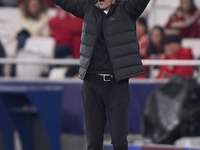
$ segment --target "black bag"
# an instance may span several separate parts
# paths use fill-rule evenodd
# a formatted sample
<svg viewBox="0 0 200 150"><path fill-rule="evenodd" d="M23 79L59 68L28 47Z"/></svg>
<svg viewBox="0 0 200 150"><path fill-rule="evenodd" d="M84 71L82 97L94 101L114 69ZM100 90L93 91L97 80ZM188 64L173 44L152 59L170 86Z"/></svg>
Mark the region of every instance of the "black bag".
<svg viewBox="0 0 200 150"><path fill-rule="evenodd" d="M29 32L26 30L24 29L18 33L17 36L18 45L17 48L20 49L24 48L27 38L29 38L31 36Z"/></svg>
<svg viewBox="0 0 200 150"><path fill-rule="evenodd" d="M153 91L148 98L143 114L142 119L142 135L146 138L150 138L154 143L165 144L172 144L177 139L183 136L191 136L200 135L199 123L200 115L200 101L198 98L198 86L196 80L189 78L189 79L178 77L180 76L175 76L169 80L169 82L161 86Z"/></svg>

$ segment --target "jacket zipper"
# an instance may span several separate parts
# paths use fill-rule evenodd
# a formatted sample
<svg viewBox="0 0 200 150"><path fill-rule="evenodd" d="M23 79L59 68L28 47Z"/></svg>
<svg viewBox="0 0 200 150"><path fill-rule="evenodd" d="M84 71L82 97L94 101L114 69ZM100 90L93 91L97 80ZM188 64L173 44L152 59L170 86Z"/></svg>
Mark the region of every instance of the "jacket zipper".
<svg viewBox="0 0 200 150"><path fill-rule="evenodd" d="M105 25L105 22L106 22L107 18L108 18L110 13L109 13L113 6L115 6L116 4L112 5L107 15L106 15L106 19L103 21L103 25ZM103 28L103 31L104 31L104 38L106 43L107 43L106 32L105 32L105 28ZM113 73L117 81L117 76L116 76L115 69L113 68ZM107 46L107 51L110 59L110 54ZM113 62L111 61L111 58L110 61L112 65L112 67L114 67ZM105 26L104 26L105 27ZM107 44L106 44L107 45Z"/></svg>

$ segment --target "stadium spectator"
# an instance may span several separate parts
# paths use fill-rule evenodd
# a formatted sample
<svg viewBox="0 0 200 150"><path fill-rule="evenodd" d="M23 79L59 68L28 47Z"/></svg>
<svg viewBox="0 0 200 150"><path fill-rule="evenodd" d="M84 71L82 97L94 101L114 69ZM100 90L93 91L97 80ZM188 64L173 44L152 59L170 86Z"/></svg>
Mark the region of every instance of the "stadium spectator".
<svg viewBox="0 0 200 150"><path fill-rule="evenodd" d="M4 58L5 56L5 52L3 47L1 43L1 40L0 42L0 58ZM4 70L3 72L4 68L4 65L0 64L0 76L3 76L4 74Z"/></svg>
<svg viewBox="0 0 200 150"><path fill-rule="evenodd" d="M180 5L176 10L171 16L165 27L166 29L166 34L176 34L182 37L183 38L199 38L200 36L200 29L199 31L200 25L200 13L196 6L195 5L193 0L181 0L180 3Z"/></svg>
<svg viewBox="0 0 200 150"><path fill-rule="evenodd" d="M67 12L60 8L57 14L54 18L50 19L48 23L49 24L50 32L50 36L54 38L55 38L56 42L55 58L64 58L69 55L71 55L75 58L78 58L79 56L79 50L81 42L81 37L82 21L83 23L82 19L76 17L70 13Z"/></svg>
<svg viewBox="0 0 200 150"><path fill-rule="evenodd" d="M179 36L175 35L171 35L171 36L166 37L164 44L164 53L161 59L166 60L191 60L193 59L193 55L191 49L187 48L185 48L181 47L181 39ZM168 78L174 75L178 75L182 77L190 77L193 75L194 67L192 66L160 66L160 71L158 77L158 78L162 79L163 78Z"/></svg>
<svg viewBox="0 0 200 150"><path fill-rule="evenodd" d="M137 19L136 23L137 33L136 32L137 36L140 49L140 56L142 59L146 59L148 58L147 53L147 47L149 40L149 38L147 32L147 23L145 18L141 17ZM145 74L139 75L141 76L133 77L136 78L146 78L148 76L148 72L149 68L148 66L144 66Z"/></svg>
<svg viewBox="0 0 200 150"><path fill-rule="evenodd" d="M27 37L32 36L47 36L49 35L49 31L47 23L48 23L49 18L47 14L46 13L46 7L44 1L38 0L25 0L24 2L24 6L22 10L22 15L21 15L19 27L17 28L17 32L18 44L18 48L23 48L24 45Z"/></svg>
<svg viewBox="0 0 200 150"><path fill-rule="evenodd" d="M140 48L140 55L142 59L146 59L147 57L146 49L148 44L149 38L147 32L147 23L145 19L141 17L142 18L138 18L136 22L137 34L137 36Z"/></svg>
<svg viewBox="0 0 200 150"><path fill-rule="evenodd" d="M163 43L164 37L165 37L163 28L159 26L155 26L152 30L150 34L149 41L149 43L147 47L147 55L149 59L159 59L159 57L162 53L163 55L164 50L163 52Z"/></svg>

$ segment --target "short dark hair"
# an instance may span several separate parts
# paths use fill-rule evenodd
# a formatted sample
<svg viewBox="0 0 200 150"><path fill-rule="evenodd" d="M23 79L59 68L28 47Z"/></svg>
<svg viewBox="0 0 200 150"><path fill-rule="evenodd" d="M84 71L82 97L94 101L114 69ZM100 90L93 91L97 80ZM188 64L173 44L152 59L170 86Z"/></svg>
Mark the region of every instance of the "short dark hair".
<svg viewBox="0 0 200 150"><path fill-rule="evenodd" d="M177 35L170 35L166 37L165 36L164 45L172 43L177 43L181 44L181 37Z"/></svg>
<svg viewBox="0 0 200 150"><path fill-rule="evenodd" d="M145 18L141 17L136 20L141 24L143 24L147 29L147 23Z"/></svg>

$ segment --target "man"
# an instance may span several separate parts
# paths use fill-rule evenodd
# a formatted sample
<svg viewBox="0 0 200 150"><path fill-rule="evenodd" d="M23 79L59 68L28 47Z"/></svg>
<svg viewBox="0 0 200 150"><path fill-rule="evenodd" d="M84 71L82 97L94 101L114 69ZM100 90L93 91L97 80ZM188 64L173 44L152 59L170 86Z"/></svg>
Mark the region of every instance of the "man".
<svg viewBox="0 0 200 150"><path fill-rule="evenodd" d="M140 47L140 56L142 59L146 59L148 58L146 50L147 48L148 42L149 44L149 37L147 33L147 28L148 30L146 19L141 17L137 19L136 24L137 32L137 36Z"/></svg>
<svg viewBox="0 0 200 150"><path fill-rule="evenodd" d="M191 60L193 59L193 55L191 49L189 48L182 48L181 45L181 39L179 36L175 35L167 36L164 42L164 55L160 57L162 58L160 59L169 60L171 59L176 60ZM160 74L159 72L158 78L168 78L174 75L179 75L179 76L187 78L192 76L193 75L194 67L192 66L160 66Z"/></svg>
<svg viewBox="0 0 200 150"><path fill-rule="evenodd" d="M129 93L128 78L143 74L144 70L141 61L139 51L139 46L136 35L136 19L141 15L150 0L100 0L96 2L92 0L51 0L54 2L65 10L84 20L82 31L82 40L80 50L80 62L79 77L84 80L82 91L86 128L86 133L88 145L88 150L102 150L104 130L106 119L106 112L107 112L110 131L113 147L116 150L128 150L128 144L127 140L128 130L128 113Z"/></svg>
<svg viewBox="0 0 200 150"><path fill-rule="evenodd" d="M136 26L137 32L136 31L137 36L140 49L140 55L141 59L146 59L148 58L146 50L147 48L147 46L149 42L149 37L147 33L147 28L148 30L146 19L142 17L138 18L136 22ZM150 66L144 66L145 74L141 75L135 78L146 78L148 77L149 67Z"/></svg>

